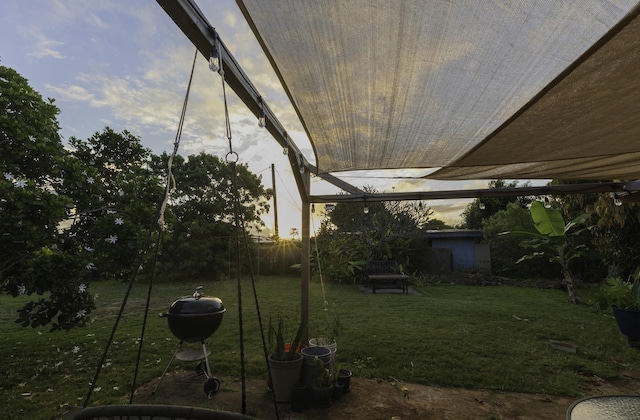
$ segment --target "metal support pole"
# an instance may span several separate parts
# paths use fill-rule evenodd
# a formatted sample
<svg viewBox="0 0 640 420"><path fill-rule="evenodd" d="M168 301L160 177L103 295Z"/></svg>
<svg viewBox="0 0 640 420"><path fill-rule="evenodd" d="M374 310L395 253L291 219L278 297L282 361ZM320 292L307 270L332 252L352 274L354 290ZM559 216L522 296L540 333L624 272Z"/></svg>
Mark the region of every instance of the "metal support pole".
<svg viewBox="0 0 640 420"><path fill-rule="evenodd" d="M309 309L309 294L310 272L310 203L303 198L302 209L302 230L301 253L301 321L305 328L305 337L303 337L304 343L308 341Z"/></svg>

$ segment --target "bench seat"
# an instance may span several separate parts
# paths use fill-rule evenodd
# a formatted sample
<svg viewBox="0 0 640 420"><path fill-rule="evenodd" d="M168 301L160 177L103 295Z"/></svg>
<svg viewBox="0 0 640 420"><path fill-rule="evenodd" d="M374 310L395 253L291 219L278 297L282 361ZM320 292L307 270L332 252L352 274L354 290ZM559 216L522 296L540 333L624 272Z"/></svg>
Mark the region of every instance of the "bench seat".
<svg viewBox="0 0 640 420"><path fill-rule="evenodd" d="M368 262L365 267L365 285L372 287L372 293L376 293L376 289L387 288L401 288L403 293L408 293L408 284L410 277L407 275L400 272L397 261L393 260L373 260Z"/></svg>

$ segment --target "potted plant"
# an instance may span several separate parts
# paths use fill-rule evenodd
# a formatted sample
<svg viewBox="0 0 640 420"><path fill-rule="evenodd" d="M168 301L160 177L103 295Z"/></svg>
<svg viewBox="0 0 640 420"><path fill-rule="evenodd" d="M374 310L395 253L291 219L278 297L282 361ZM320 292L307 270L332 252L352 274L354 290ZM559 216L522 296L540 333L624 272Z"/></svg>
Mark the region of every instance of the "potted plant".
<svg viewBox="0 0 640 420"><path fill-rule="evenodd" d="M345 383L339 379L339 372L342 370L339 365L336 365L335 369L335 373L333 376L334 380L332 396L333 400L337 400L341 399L344 392L345 387Z"/></svg>
<svg viewBox="0 0 640 420"><path fill-rule="evenodd" d="M343 393L348 393L351 389L350 385L350 381L352 376L352 372L350 370L342 368L338 368L336 378L338 384L342 384L343 386Z"/></svg>
<svg viewBox="0 0 640 420"><path fill-rule="evenodd" d="M597 302L598 306L602 310L612 307L617 324L622 334L626 336L630 342L640 340L640 268L634 275L630 276L628 282L619 277L609 277L601 287L598 295Z"/></svg>
<svg viewBox="0 0 640 420"><path fill-rule="evenodd" d="M318 333L316 337L309 339L309 346L318 346L327 347L331 352L331 361L332 365L335 364L337 349L337 339L341 330L341 324L338 315L333 311L326 310L325 315L321 321L320 325L316 328Z"/></svg>
<svg viewBox="0 0 640 420"><path fill-rule="evenodd" d="M334 383L331 373L317 356L314 360L314 364L316 369L317 374L312 385L312 398L315 406L319 408L327 408L331 405Z"/></svg>
<svg viewBox="0 0 640 420"><path fill-rule="evenodd" d="M269 341L270 353L268 356L269 370L272 388L277 402L289 402L291 399L291 394L294 386L299 382L303 359L298 350L301 340L304 334L304 325L300 323L294 335L290 335L292 328L288 326L284 317L278 316L275 326L271 318L269 324Z"/></svg>

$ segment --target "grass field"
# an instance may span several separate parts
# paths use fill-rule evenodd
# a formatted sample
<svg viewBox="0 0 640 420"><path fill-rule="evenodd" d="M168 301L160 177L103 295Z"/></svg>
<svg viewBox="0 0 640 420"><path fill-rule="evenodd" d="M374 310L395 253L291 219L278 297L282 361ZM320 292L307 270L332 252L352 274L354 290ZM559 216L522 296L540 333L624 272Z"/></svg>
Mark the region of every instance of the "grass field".
<svg viewBox="0 0 640 420"><path fill-rule="evenodd" d="M355 285L325 285L326 306L320 284L313 282L310 294L312 328L334 310L343 328L338 339L338 360L357 375L432 385L576 396L581 395L581 384L592 377L613 378L623 369L640 368L640 354L622 342L612 315L595 312L589 305L569 305L563 291L510 286L488 287L449 285L416 287L422 295L380 294L362 294ZM0 389L4 418L48 419L58 417L72 406L82 405L121 304L127 285L115 282L101 282L89 286L97 298L91 325L68 332L49 332L47 328L25 330L12 321L27 297L0 296L0 319L4 337L0 344ZM166 312L174 299L191 293L201 283L207 294L220 297L227 308L221 327L206 343L213 352L210 361L215 375L236 377L240 375L238 291L235 281L209 282L155 282L139 370L138 385L160 376L178 342L169 330L166 319L157 317L159 312ZM89 405L129 402L126 395L131 389L148 285L142 280L134 288ZM255 284L265 329L270 317L284 312L296 317L300 309L300 282L294 278L263 277ZM245 280L241 288L247 376L263 378L266 370L251 283ZM577 346L577 353L568 353L550 348L549 339L570 341ZM171 367L193 369L192 364L177 362Z"/></svg>

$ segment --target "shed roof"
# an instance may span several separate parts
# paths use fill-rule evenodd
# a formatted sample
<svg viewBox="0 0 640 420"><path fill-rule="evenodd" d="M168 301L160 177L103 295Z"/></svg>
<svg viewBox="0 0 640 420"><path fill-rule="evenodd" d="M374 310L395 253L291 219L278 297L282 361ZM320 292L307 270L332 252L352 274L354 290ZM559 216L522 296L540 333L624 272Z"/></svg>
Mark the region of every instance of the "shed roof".
<svg viewBox="0 0 640 420"><path fill-rule="evenodd" d="M428 230L427 235L432 239L474 239L483 237L483 232L480 230L454 229L444 229L442 230Z"/></svg>

